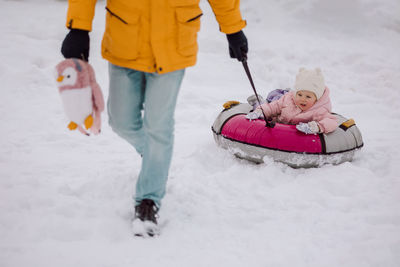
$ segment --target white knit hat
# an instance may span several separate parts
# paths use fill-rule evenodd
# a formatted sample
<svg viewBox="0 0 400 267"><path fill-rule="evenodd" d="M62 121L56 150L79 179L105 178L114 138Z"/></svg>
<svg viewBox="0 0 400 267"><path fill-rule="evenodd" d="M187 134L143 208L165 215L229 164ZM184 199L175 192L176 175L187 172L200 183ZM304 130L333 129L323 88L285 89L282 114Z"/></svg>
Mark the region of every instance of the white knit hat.
<svg viewBox="0 0 400 267"><path fill-rule="evenodd" d="M301 68L300 67L299 72L296 76L296 80L294 86L295 92L302 90L306 90L315 93L318 101L323 94L325 90L325 85L324 78L319 67L314 70L306 70L305 68Z"/></svg>

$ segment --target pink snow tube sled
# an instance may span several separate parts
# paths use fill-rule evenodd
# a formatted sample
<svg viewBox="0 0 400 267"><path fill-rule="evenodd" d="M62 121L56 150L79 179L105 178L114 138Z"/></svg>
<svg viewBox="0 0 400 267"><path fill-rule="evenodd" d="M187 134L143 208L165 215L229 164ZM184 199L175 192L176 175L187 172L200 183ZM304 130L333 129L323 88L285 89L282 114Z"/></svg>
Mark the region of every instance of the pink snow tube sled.
<svg viewBox="0 0 400 267"><path fill-rule="evenodd" d="M298 131L295 125L291 125L276 123L273 128L267 127L265 122L262 118L251 122L244 116L252 110L252 106L246 103L235 103L232 105L224 105L225 109L220 113L213 124L212 129L216 143L223 148L227 149L232 152L235 156L258 163L264 162L264 157L271 157L273 160L285 163L295 168L304 167L316 167L326 164L339 164L343 162L352 160L356 151L363 146L362 135L352 119L347 119L340 115L337 115L340 125L334 132L327 134L308 135Z"/></svg>

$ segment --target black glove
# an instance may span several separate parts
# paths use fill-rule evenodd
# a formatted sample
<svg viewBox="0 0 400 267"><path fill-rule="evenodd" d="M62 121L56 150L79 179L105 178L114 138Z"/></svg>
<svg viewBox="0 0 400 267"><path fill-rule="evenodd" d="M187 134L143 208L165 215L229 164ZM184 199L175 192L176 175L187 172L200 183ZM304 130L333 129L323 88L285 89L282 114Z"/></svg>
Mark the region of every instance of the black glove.
<svg viewBox="0 0 400 267"><path fill-rule="evenodd" d="M244 31L239 31L239 32L231 34L227 34L227 37L229 45L229 51L230 55L232 58L236 58L240 61L245 61L247 58L248 46L247 39L243 32Z"/></svg>
<svg viewBox="0 0 400 267"><path fill-rule="evenodd" d="M82 59L88 62L89 52L90 41L89 36L89 32L84 30L76 29L71 29L69 33L66 36L62 44L61 52L65 58L75 58Z"/></svg>

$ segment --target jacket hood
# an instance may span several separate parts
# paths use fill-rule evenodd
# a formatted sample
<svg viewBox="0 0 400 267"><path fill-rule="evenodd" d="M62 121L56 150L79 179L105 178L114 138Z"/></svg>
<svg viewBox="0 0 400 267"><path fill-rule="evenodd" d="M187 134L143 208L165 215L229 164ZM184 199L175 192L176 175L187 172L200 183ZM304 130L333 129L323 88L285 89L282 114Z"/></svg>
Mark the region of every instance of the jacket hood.
<svg viewBox="0 0 400 267"><path fill-rule="evenodd" d="M319 100L317 100L315 104L308 110L306 111L311 111L316 110L321 108L325 108L327 111L331 112L332 107L330 99L330 91L328 87L325 87L324 93L323 94Z"/></svg>

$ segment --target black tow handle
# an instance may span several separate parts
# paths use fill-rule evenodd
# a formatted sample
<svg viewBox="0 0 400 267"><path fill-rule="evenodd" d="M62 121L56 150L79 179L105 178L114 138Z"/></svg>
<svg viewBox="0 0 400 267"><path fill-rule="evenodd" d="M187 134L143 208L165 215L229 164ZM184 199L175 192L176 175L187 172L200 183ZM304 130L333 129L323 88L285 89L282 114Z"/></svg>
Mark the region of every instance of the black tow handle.
<svg viewBox="0 0 400 267"><path fill-rule="evenodd" d="M261 106L261 102L259 98L259 96L257 92L251 75L247 62L247 58L244 57L242 61L242 63L248 78L252 87L254 93L258 102L259 106ZM267 118L265 114L264 115L264 111L261 107L261 109L265 123L266 123L266 127L272 128L275 126L275 122L271 119L273 118Z"/></svg>

